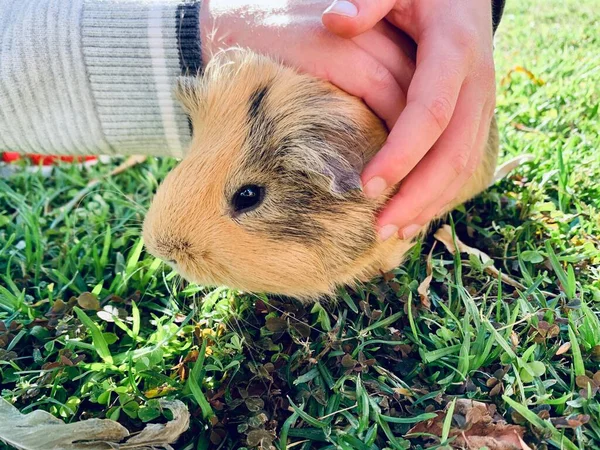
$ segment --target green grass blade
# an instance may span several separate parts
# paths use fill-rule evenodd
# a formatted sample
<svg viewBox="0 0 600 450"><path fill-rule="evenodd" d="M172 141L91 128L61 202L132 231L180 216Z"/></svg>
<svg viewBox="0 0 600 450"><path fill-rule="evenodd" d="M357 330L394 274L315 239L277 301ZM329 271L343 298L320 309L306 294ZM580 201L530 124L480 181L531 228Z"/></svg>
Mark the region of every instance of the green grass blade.
<svg viewBox="0 0 600 450"><path fill-rule="evenodd" d="M91 335L95 350L100 358L107 364L113 364L113 358L108 347L108 345L99 327L78 307L73 307L74 311L79 319L88 329Z"/></svg>

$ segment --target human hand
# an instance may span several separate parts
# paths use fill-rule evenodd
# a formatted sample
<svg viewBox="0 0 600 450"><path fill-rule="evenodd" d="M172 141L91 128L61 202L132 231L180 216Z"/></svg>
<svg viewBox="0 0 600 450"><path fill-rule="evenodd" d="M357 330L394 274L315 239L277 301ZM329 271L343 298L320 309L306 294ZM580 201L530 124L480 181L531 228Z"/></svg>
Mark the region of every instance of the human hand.
<svg viewBox="0 0 600 450"><path fill-rule="evenodd" d="M363 171L362 177L365 195L374 199L402 180L398 193L392 198L378 219L379 237L384 240L398 233L402 238L409 239L435 216L447 210L449 204L476 169L482 157L495 104L495 82L492 52L492 24L491 1L479 0L353 0L335 2L323 16L323 21L327 28L340 36L351 38L369 30L384 18L413 38L418 45L416 70L408 90L406 107L393 127L385 145ZM357 11L353 16L349 11Z"/></svg>
<svg viewBox="0 0 600 450"><path fill-rule="evenodd" d="M405 105L407 89L414 72L414 42L402 32L384 21L374 24L364 33L351 39L344 39L329 32L322 24L322 14L332 0L291 0L279 3L262 0L205 0L202 5L200 20L202 51L205 65L217 50L237 45L271 56L303 71L331 82L343 90L364 100L391 129Z"/></svg>

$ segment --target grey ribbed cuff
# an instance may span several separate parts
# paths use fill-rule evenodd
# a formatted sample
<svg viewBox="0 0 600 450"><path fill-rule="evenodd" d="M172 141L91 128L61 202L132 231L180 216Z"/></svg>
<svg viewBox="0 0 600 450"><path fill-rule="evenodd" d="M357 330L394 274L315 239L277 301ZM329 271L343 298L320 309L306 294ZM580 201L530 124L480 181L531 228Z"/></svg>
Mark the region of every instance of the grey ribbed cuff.
<svg viewBox="0 0 600 450"><path fill-rule="evenodd" d="M199 2L174 0L149 1L141 0L0 0L0 150L12 150L37 153L80 154L142 154L181 157L190 140L190 131L187 117L174 98L173 91L177 77L182 73L196 73L202 67L199 30Z"/></svg>

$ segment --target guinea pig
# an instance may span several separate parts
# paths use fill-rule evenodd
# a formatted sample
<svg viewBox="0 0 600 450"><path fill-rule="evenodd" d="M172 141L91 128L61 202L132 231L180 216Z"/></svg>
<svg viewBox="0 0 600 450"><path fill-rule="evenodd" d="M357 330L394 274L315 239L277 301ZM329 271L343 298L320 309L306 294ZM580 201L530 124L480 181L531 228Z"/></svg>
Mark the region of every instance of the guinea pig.
<svg viewBox="0 0 600 450"><path fill-rule="evenodd" d="M368 280L400 265L405 254L413 243L394 237L383 242L378 239L375 227L376 216L394 190L375 200L367 199L362 193L359 176L364 166L382 146L387 136L386 128L362 101L343 92L327 82L298 72L271 59L245 50L236 49L223 52L211 61L202 76L182 78L177 89L179 98L193 124L193 138L187 154L159 187L143 224L143 237L148 251L170 264L187 280L204 285L223 285L243 291L277 294L309 301L333 295L337 287ZM484 159L450 208L467 200L486 188L493 176L498 150L497 129L493 120Z"/></svg>

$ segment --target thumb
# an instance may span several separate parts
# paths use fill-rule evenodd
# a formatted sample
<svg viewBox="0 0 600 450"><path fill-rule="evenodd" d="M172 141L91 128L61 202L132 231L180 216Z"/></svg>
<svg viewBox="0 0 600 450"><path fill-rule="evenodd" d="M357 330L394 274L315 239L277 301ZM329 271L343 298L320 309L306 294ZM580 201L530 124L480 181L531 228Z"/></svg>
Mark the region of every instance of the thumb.
<svg viewBox="0 0 600 450"><path fill-rule="evenodd" d="M374 27L376 23L383 19L394 7L396 0L336 0L323 12L322 21L326 28L333 33L345 38L352 38Z"/></svg>

